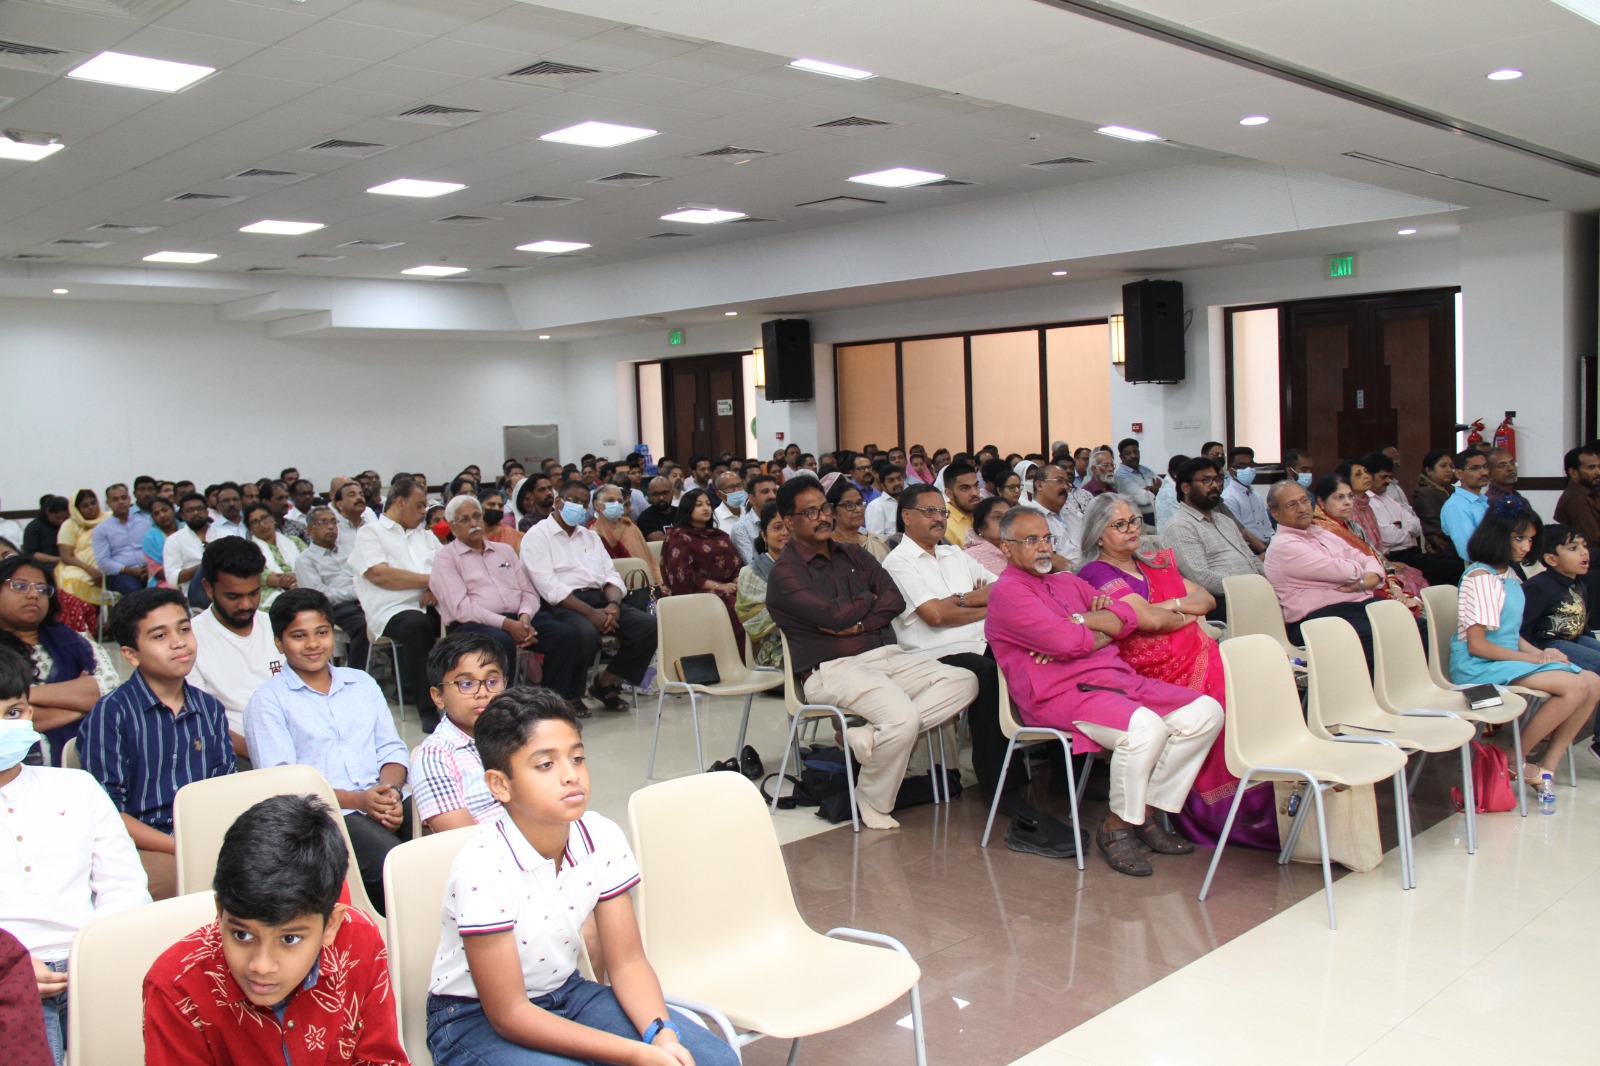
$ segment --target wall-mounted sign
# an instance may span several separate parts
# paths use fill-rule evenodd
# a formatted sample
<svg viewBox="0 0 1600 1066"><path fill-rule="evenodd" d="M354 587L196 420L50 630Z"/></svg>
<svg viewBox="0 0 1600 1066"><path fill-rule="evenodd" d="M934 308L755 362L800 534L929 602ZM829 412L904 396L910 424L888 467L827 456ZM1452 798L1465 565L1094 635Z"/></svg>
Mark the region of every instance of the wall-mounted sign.
<svg viewBox="0 0 1600 1066"><path fill-rule="evenodd" d="M1331 255L1328 260L1328 277L1332 279L1356 276L1356 257L1354 253Z"/></svg>
<svg viewBox="0 0 1600 1066"><path fill-rule="evenodd" d="M716 402L716 412L718 417L730 417L734 415L733 403L733 399L718 399Z"/></svg>
<svg viewBox="0 0 1600 1066"><path fill-rule="evenodd" d="M685 340L684 331L680 329L669 330L668 339L669 346L679 346L683 345Z"/></svg>

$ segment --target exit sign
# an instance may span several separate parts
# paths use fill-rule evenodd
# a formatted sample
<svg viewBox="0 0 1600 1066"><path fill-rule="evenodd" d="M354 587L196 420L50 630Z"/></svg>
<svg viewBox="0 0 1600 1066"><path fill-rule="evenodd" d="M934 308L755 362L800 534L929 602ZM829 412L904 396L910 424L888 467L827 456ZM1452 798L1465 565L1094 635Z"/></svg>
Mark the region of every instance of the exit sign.
<svg viewBox="0 0 1600 1066"><path fill-rule="evenodd" d="M680 346L684 344L684 331L680 329L669 330L668 339L669 346Z"/></svg>
<svg viewBox="0 0 1600 1066"><path fill-rule="evenodd" d="M1328 260L1328 277L1333 279L1356 276L1356 257L1354 253L1331 255Z"/></svg>

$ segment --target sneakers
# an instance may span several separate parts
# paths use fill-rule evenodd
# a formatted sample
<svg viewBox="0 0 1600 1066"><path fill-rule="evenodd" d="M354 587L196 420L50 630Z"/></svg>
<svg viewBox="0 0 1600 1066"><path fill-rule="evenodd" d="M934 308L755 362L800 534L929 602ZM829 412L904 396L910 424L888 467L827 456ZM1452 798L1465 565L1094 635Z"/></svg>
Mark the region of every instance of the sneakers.
<svg viewBox="0 0 1600 1066"><path fill-rule="evenodd" d="M1069 827L1048 814L1040 813L1034 816L1020 816L1014 819L1006 834L1005 841L1008 849L1019 852L1035 854L1049 858L1074 858L1078 852L1078 843Z"/></svg>

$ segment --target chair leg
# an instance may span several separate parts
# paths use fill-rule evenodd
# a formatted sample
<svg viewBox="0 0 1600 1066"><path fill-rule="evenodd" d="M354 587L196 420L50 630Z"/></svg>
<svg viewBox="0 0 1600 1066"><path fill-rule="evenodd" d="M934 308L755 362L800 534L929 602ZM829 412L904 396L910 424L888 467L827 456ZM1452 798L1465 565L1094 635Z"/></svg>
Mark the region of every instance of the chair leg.
<svg viewBox="0 0 1600 1066"><path fill-rule="evenodd" d="M927 1066L926 1050L919 982L913 984L909 992L910 997L915 1059L916 1066Z"/></svg>
<svg viewBox="0 0 1600 1066"><path fill-rule="evenodd" d="M855 793L855 783L848 744L846 743L844 763L847 780L847 788L850 805L853 832L860 833L860 821ZM841 710L835 708L833 712L837 718L839 725L841 737L847 738L848 723L845 713Z"/></svg>
<svg viewBox="0 0 1600 1066"><path fill-rule="evenodd" d="M992 799L984 829L980 842L980 847L987 848L1001 797L1001 790L997 788ZM1014 735L1008 742L998 780L1002 783L1006 781L1010 762L1016 746L1016 739Z"/></svg>
<svg viewBox="0 0 1600 1066"><path fill-rule="evenodd" d="M776 814L778 807L778 800L781 795L791 752L797 751L798 737L798 732L802 719L797 715L791 720L791 726L778 773L770 808L770 813Z"/></svg>
<svg viewBox="0 0 1600 1066"><path fill-rule="evenodd" d="M1292 854L1297 844L1304 827L1306 819L1310 816L1312 808L1304 802L1309 796L1303 798L1302 802L1291 821L1289 833L1282 843L1278 860L1278 865L1285 865L1291 861Z"/></svg>
<svg viewBox="0 0 1600 1066"><path fill-rule="evenodd" d="M663 703L666 690L666 683L664 682L659 686L652 745L647 767L647 780L653 780L653 771L659 740L662 719Z"/></svg>
<svg viewBox="0 0 1600 1066"><path fill-rule="evenodd" d="M801 1038L795 1038L792 1042L788 1056L786 1060L787 1066L794 1066L798 1061L801 1042Z"/></svg>
<svg viewBox="0 0 1600 1066"><path fill-rule="evenodd" d="M1325 813L1321 789L1315 779L1308 779L1312 796L1315 804L1318 827L1320 853L1324 880L1330 930L1337 930L1337 923L1333 889Z"/></svg>
<svg viewBox="0 0 1600 1066"><path fill-rule="evenodd" d="M1513 787L1516 795L1518 814L1525 819L1528 815L1526 796L1527 789L1522 783L1521 778L1524 755L1521 735L1520 718L1512 720L1515 762L1511 770L1515 783Z"/></svg>
<svg viewBox="0 0 1600 1066"><path fill-rule="evenodd" d="M405 704L403 692L402 671L398 643L391 642L390 646L393 666L399 716L403 722L405 718Z"/></svg>
<svg viewBox="0 0 1600 1066"><path fill-rule="evenodd" d="M1415 877L1411 850L1412 846L1409 803L1409 793L1405 768L1403 765L1394 778L1394 800L1396 807L1396 818L1403 891L1415 888Z"/></svg>
<svg viewBox="0 0 1600 1066"><path fill-rule="evenodd" d="M1080 810L1082 783L1075 781L1070 738L1063 734L1059 734L1064 751L1071 818L1071 829L1074 836L1076 868L1081 872L1085 869L1084 846L1080 822ZM1086 772L1082 781L1086 782L1088 776Z"/></svg>
<svg viewBox="0 0 1600 1066"><path fill-rule="evenodd" d="M739 728L734 755L735 759L739 758L745 746L748 722L750 717L754 695L754 693L746 694L741 722Z"/></svg>
<svg viewBox="0 0 1600 1066"><path fill-rule="evenodd" d="M1464 807L1467 851L1469 855L1475 854L1478 844L1476 812L1476 799L1471 770L1471 756L1472 744L1464 744L1460 749L1462 768L1462 792Z"/></svg>
<svg viewBox="0 0 1600 1066"><path fill-rule="evenodd" d="M691 711L691 716L696 749L697 765L699 772L705 772L698 714L697 696L694 690L690 688L689 692Z"/></svg>
<svg viewBox="0 0 1600 1066"><path fill-rule="evenodd" d="M1567 753L1567 764L1569 783L1569 787L1577 788L1577 779L1575 753L1575 746L1569 746Z"/></svg>
<svg viewBox="0 0 1600 1066"><path fill-rule="evenodd" d="M1409 789L1412 794L1415 790L1428 756L1427 752L1416 752L1417 762L1409 777Z"/></svg>
<svg viewBox="0 0 1600 1066"><path fill-rule="evenodd" d="M1248 786L1253 771L1247 771L1237 788L1210 864L1197 899L1202 902L1206 900L1215 873L1219 865L1243 795Z"/></svg>

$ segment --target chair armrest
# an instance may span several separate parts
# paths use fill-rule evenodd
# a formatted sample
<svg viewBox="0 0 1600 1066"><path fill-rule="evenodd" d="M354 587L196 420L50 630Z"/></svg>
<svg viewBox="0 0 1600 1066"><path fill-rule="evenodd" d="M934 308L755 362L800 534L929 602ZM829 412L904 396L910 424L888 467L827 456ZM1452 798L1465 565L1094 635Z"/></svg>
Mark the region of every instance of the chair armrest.
<svg viewBox="0 0 1600 1066"><path fill-rule="evenodd" d="M744 1042L726 1015L716 1007L682 997L664 993L663 1001L670 1006L677 1007L693 1014L704 1024L705 1017L711 1019L721 1031L724 1040L733 1051L738 1061L742 1064L741 1046Z"/></svg>
<svg viewBox="0 0 1600 1066"><path fill-rule="evenodd" d="M828 931L825 935L832 938L847 939L854 939L877 944L894 950L914 961L914 957L900 941L887 935L848 927L836 927Z"/></svg>
<svg viewBox="0 0 1600 1066"><path fill-rule="evenodd" d="M1399 716L1408 717L1453 718L1458 719L1462 717L1459 713L1439 708L1410 708L1399 712Z"/></svg>
<svg viewBox="0 0 1600 1066"><path fill-rule="evenodd" d="M1373 744L1392 747L1404 754L1404 749L1395 741L1380 737L1370 736L1352 736L1330 735L1329 739L1335 742L1366 744Z"/></svg>

